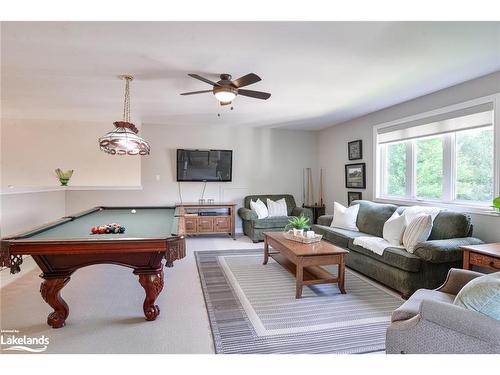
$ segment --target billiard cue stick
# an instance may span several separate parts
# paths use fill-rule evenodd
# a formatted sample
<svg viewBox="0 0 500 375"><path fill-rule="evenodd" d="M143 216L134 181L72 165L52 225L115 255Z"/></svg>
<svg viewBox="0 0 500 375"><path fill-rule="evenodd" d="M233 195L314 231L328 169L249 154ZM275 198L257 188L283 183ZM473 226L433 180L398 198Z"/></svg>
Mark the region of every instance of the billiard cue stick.
<svg viewBox="0 0 500 375"><path fill-rule="evenodd" d="M303 202L303 207L306 204L305 199L305 168L303 168L302 184Z"/></svg>
<svg viewBox="0 0 500 375"><path fill-rule="evenodd" d="M323 177L322 168L320 168L319 185L319 189L318 202L321 207L323 204Z"/></svg>

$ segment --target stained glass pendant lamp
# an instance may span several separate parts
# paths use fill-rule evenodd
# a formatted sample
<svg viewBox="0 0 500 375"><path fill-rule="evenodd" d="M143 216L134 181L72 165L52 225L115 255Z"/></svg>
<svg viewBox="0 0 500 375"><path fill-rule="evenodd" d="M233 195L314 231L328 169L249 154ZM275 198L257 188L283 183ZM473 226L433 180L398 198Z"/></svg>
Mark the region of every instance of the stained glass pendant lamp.
<svg viewBox="0 0 500 375"><path fill-rule="evenodd" d="M126 81L125 90L123 116L123 120L114 122L115 129L113 131L109 132L99 139L99 145L101 150L112 155L150 155L150 144L138 135L138 128L132 123L130 121L130 83L133 79L133 76L125 75L119 77Z"/></svg>

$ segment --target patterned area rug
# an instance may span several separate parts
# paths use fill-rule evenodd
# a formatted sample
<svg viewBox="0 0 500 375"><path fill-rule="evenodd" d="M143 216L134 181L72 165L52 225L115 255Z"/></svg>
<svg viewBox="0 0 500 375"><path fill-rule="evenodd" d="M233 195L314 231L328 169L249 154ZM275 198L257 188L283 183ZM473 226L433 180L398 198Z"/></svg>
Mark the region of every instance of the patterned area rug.
<svg viewBox="0 0 500 375"><path fill-rule="evenodd" d="M404 300L347 268L346 272L346 294L342 295L336 285L328 284L304 287L303 299L295 300L295 277L270 258L268 265L262 265L262 250L228 250L224 251L207 251L195 253L198 269L214 339L216 353L226 354L235 353L367 353L385 350L385 333L392 311L401 305ZM335 274L337 266L325 267Z"/></svg>

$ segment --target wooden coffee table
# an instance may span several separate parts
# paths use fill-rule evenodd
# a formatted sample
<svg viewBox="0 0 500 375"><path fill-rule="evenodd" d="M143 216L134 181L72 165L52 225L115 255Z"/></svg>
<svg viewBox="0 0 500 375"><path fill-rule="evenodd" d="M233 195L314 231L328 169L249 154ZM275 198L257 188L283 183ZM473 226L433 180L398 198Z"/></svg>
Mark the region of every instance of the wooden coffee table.
<svg viewBox="0 0 500 375"><path fill-rule="evenodd" d="M344 288L345 260L344 258L348 251L323 240L312 244L306 244L286 239L283 232L264 232L264 265L268 263L269 256L290 272L296 276L296 299L302 298L303 285L309 285L329 283L337 283L342 294L346 293ZM338 276L336 277L322 267L326 265L334 265L338 263ZM270 252L269 247L273 248L275 252Z"/></svg>

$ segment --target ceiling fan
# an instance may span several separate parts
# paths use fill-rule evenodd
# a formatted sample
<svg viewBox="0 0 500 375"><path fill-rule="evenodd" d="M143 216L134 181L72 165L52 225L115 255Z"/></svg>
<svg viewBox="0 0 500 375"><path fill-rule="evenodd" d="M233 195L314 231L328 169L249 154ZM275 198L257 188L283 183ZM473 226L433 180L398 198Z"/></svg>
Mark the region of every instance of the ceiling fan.
<svg viewBox="0 0 500 375"><path fill-rule="evenodd" d="M250 73L235 80L231 80L232 78L230 74L220 74L220 81L214 82L199 75L195 74L187 74L191 77L209 84L214 87L210 90L206 90L182 93L179 95L191 95L212 92L220 103L222 105L227 105L231 103L237 95L240 95L265 100L269 98L272 94L264 92L242 89L241 88L255 83L261 81L260 77L254 73Z"/></svg>

